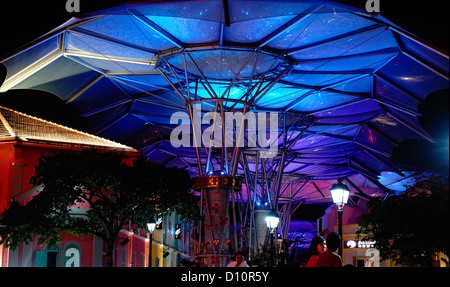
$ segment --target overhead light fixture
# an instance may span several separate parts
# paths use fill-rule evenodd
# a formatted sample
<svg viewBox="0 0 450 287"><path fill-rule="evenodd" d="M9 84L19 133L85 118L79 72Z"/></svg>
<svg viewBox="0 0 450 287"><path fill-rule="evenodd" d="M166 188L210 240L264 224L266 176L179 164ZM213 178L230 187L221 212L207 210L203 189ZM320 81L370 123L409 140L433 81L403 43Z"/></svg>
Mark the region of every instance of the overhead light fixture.
<svg viewBox="0 0 450 287"><path fill-rule="evenodd" d="M150 234L152 234L154 231L156 227L156 222L153 220L151 220L151 221L147 223L147 227Z"/></svg>
<svg viewBox="0 0 450 287"><path fill-rule="evenodd" d="M276 213L271 211L272 212L269 212L265 218L266 223L268 228L269 228L270 232L273 233L278 225L279 221L279 217Z"/></svg>
<svg viewBox="0 0 450 287"><path fill-rule="evenodd" d="M274 242L273 244L274 238L274 233L279 223L279 218L278 214L272 211L266 215L265 219L268 229L269 227L270 233L270 243L271 249L270 254L271 252L270 261L270 267L273 267L274 265Z"/></svg>
<svg viewBox="0 0 450 287"><path fill-rule="evenodd" d="M342 237L343 233L342 228L342 221L343 209L344 207L347 203L349 196L350 191L348 187L344 184L342 182L342 178L338 178L338 183L334 184L331 188L331 192L334 204L337 206L338 210L337 209L338 217L338 232L341 238L341 243L339 249L339 254L342 259Z"/></svg>
<svg viewBox="0 0 450 287"><path fill-rule="evenodd" d="M331 189L331 193L334 204L338 207L338 211L342 211L345 204L347 204L348 199L350 191L348 187L344 184L342 182L342 178L338 179L338 183L334 184Z"/></svg>

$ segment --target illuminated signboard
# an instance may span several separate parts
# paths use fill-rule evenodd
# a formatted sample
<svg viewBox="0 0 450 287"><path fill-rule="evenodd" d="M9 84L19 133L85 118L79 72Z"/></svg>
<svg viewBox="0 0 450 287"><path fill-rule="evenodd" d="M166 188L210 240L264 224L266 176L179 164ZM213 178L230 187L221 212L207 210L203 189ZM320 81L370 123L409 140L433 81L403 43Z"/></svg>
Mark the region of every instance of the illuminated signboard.
<svg viewBox="0 0 450 287"><path fill-rule="evenodd" d="M363 241L353 240L349 240L345 242L345 247L350 248L373 248L375 243L375 241Z"/></svg>
<svg viewBox="0 0 450 287"><path fill-rule="evenodd" d="M226 176L210 175L212 176L202 176L194 178L194 184L193 188L196 189L204 188L225 187L233 188L237 190L241 190L242 188L242 179L238 177Z"/></svg>

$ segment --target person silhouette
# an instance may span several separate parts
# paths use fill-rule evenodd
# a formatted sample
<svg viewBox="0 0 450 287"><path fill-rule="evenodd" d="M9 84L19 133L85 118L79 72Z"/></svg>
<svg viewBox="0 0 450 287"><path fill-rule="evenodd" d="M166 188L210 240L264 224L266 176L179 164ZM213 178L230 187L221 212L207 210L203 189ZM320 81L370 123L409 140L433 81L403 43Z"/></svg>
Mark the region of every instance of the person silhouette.
<svg viewBox="0 0 450 287"><path fill-rule="evenodd" d="M325 252L318 256L316 267L342 267L342 260L340 256L336 253L336 250L340 247L341 243L341 237L338 233L334 232L332 232L327 236L326 241L327 250Z"/></svg>
<svg viewBox="0 0 450 287"><path fill-rule="evenodd" d="M311 255L307 263L306 267L316 267L318 258L320 254L324 253L326 249L326 245L325 240L322 236L315 236L311 241L309 250Z"/></svg>
<svg viewBox="0 0 450 287"><path fill-rule="evenodd" d="M239 252L236 253L235 257L235 261L231 261L227 266L228 267L249 267L247 263L244 260L244 253L239 251Z"/></svg>

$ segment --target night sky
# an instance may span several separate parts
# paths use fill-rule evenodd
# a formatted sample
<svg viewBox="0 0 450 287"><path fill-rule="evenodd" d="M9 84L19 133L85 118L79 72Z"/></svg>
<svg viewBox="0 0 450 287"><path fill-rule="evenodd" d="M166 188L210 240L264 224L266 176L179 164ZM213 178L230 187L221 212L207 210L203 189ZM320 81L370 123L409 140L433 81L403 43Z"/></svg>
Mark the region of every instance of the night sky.
<svg viewBox="0 0 450 287"><path fill-rule="evenodd" d="M2 1L0 5L0 29L1 33L0 58L3 58L6 54L51 30L71 18L75 14L66 12L65 5L67 0L48 1L38 0L23 2L25 1ZM424 40L445 51L449 52L449 12L445 1L440 0L416 1L405 1L379 0L381 13L382 16ZM126 1L108 0L80 0L81 13L87 13L111 6L115 6ZM364 9L366 0L337 0L337 2ZM127 1L130 2L140 2L138 1Z"/></svg>

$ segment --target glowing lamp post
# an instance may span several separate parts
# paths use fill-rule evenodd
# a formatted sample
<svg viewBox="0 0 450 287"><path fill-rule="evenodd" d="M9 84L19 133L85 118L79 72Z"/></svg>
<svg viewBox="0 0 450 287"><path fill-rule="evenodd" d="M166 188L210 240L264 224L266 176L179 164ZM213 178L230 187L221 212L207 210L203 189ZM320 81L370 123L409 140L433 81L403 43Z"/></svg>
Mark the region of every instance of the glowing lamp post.
<svg viewBox="0 0 450 287"><path fill-rule="evenodd" d="M147 222L147 226L150 236L149 249L148 266L148 267L152 267L152 239L153 233L155 229L156 225L156 222L153 220L151 220L148 224Z"/></svg>
<svg viewBox="0 0 450 287"><path fill-rule="evenodd" d="M268 228L269 228L271 235L271 257L270 266L273 267L274 265L274 248L273 244L274 236L275 229L277 228L279 221L279 215L274 212L269 212L265 219Z"/></svg>
<svg viewBox="0 0 450 287"><path fill-rule="evenodd" d="M338 179L338 183L334 184L331 189L331 192L334 204L337 206L338 210L338 232L341 237L341 245L339 249L339 254L342 259L342 219L343 209L348 200L349 194L350 193L349 189L346 185L342 183L342 179Z"/></svg>
<svg viewBox="0 0 450 287"><path fill-rule="evenodd" d="M342 179L338 179L338 183L333 185L331 189L331 193L332 195L333 201L338 208L338 211L342 211L345 204L347 204L348 199L349 195L349 189L346 185L342 183Z"/></svg>

